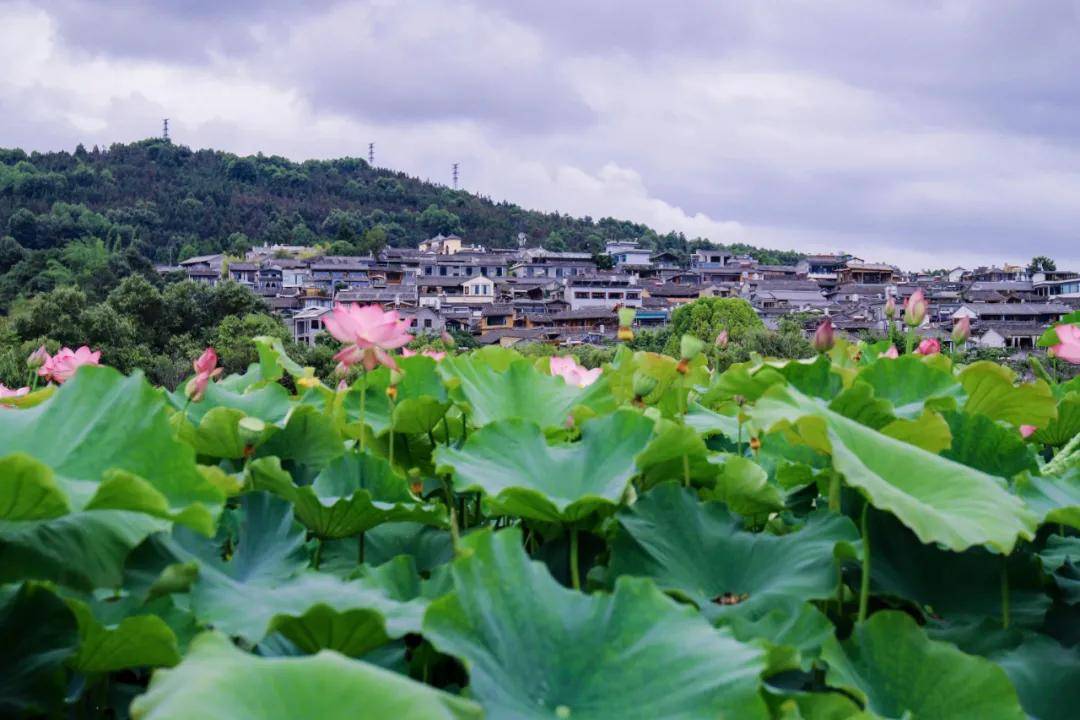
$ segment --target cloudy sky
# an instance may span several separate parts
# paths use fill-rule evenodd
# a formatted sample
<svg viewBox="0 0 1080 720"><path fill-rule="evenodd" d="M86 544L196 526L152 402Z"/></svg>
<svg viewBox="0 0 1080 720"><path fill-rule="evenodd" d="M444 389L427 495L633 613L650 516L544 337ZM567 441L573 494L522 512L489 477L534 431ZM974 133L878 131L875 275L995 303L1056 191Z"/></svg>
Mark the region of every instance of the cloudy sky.
<svg viewBox="0 0 1080 720"><path fill-rule="evenodd" d="M743 241L776 248L851 251L865 258L923 267L1025 260L1039 253L1080 268L1080 4L1063 0L801 0L687 0L676 4L630 0L384 0L232 1L0 0L0 145L42 150L134 140L158 133L167 116L175 140L190 146L285 155L295 159L366 155L367 142L376 142L376 163L448 184L452 162L460 162L464 188L534 208L584 215L623 217L724 242Z"/></svg>

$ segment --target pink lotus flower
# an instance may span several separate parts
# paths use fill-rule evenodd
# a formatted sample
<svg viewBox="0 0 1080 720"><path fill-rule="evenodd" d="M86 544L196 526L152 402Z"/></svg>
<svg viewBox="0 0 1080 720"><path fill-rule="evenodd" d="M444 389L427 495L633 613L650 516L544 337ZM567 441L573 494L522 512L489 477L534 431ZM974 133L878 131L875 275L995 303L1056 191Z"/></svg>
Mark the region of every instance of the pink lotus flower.
<svg viewBox="0 0 1080 720"><path fill-rule="evenodd" d="M561 376L567 384L582 388L590 385L598 379L602 371L601 367L589 370L578 364L572 356L564 357L550 357L550 370L552 375Z"/></svg>
<svg viewBox="0 0 1080 720"><path fill-rule="evenodd" d="M1054 356L1074 364L1080 364L1080 326L1073 324L1058 325L1055 329L1059 342L1050 348Z"/></svg>
<svg viewBox="0 0 1080 720"><path fill-rule="evenodd" d="M717 336L715 340L715 346L721 349L725 349L729 343L729 334L727 330L722 330Z"/></svg>
<svg viewBox="0 0 1080 720"><path fill-rule="evenodd" d="M384 312L379 305L360 306L356 304L346 305L337 304L323 320L326 329L338 340L347 345L335 355L334 359L348 366L361 363L368 372L380 364L396 370L396 364L388 351L401 347L411 341L412 337L407 331L408 321L400 318L397 311Z"/></svg>
<svg viewBox="0 0 1080 720"><path fill-rule="evenodd" d="M43 344L29 355L26 362L29 369L36 370L43 366L50 360L51 356L47 351L45 346Z"/></svg>
<svg viewBox="0 0 1080 720"><path fill-rule="evenodd" d="M899 357L899 354L897 349L894 345L890 345L888 349L881 356L890 359L895 359Z"/></svg>
<svg viewBox="0 0 1080 720"><path fill-rule="evenodd" d="M442 360L446 357L446 352L435 351L430 349L425 349L419 354L432 359L438 362ZM418 353L406 347L402 347L402 357L412 357L417 355Z"/></svg>
<svg viewBox="0 0 1080 720"><path fill-rule="evenodd" d="M1019 432L1023 438L1028 438L1038 430L1037 426L1029 425L1021 425L1019 428Z"/></svg>
<svg viewBox="0 0 1080 720"><path fill-rule="evenodd" d="M72 377L80 366L87 365L99 365L100 351L91 351L89 347L84 345L73 351L67 347L63 347L54 355L49 358L38 370L38 374L48 380L62 384Z"/></svg>
<svg viewBox="0 0 1080 720"><path fill-rule="evenodd" d="M969 340L971 332L970 323L970 319L965 316L957 320L952 329L952 338L954 343L958 345L964 344Z"/></svg>
<svg viewBox="0 0 1080 720"><path fill-rule="evenodd" d="M893 295L888 295L884 308L885 316L890 320L894 318L896 313L896 303Z"/></svg>
<svg viewBox="0 0 1080 720"><path fill-rule="evenodd" d="M939 353L941 348L939 340L932 338L927 338L920 342L916 351L916 354L927 356Z"/></svg>
<svg viewBox="0 0 1080 720"><path fill-rule="evenodd" d="M917 327L922 324L928 309L928 304L922 289L918 289L911 295L905 303L905 313L904 320L907 325L911 327Z"/></svg>
<svg viewBox="0 0 1080 720"><path fill-rule="evenodd" d="M222 368L217 367L218 357L213 347L209 347L192 363L197 375L186 385L186 395L193 403L201 400L212 378L219 376L222 372Z"/></svg>
<svg viewBox="0 0 1080 720"><path fill-rule="evenodd" d="M15 398L27 395L30 391L30 387L22 387L17 389L9 388L0 383L0 405L7 404L3 401L6 399Z"/></svg>
<svg viewBox="0 0 1080 720"><path fill-rule="evenodd" d="M835 345L835 337L834 330L831 319L826 317L817 328L813 337L812 342L814 349L821 353L827 352Z"/></svg>

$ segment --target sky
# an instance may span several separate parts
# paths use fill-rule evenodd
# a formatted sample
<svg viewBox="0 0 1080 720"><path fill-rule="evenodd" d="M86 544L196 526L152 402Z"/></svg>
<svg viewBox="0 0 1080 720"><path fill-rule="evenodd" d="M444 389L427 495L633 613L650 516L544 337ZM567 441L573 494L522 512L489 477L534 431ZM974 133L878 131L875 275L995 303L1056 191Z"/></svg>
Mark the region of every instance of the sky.
<svg viewBox="0 0 1080 720"><path fill-rule="evenodd" d="M362 0L132 2L128 0L0 0L0 146L44 151L133 141L160 133L161 119L168 116L173 140L194 148L283 155L295 159L364 156L374 141L376 164L449 185L452 163L460 163L462 188L532 208L581 216L625 218L714 240L814 252L843 251L912 269L1023 262L1040 253L1056 258L1060 268L1080 266L1080 2L1020 0L686 0L674 4L629 0Z"/></svg>

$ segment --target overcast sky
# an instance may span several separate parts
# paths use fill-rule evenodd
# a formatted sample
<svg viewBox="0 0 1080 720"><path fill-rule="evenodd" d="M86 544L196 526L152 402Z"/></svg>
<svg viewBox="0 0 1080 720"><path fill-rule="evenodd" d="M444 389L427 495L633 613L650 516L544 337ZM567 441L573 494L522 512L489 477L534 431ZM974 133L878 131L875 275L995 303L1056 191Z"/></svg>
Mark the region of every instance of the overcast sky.
<svg viewBox="0 0 1080 720"><path fill-rule="evenodd" d="M462 187L499 199L575 215L618 216L721 241L806 250L840 250L916 268L1024 260L1041 253L1080 269L1080 3L1063 1L703 0L663 3L636 0L314 1L197 0L185 2L94 0L0 1L0 145L42 150L137 140L160 132L161 117L169 117L173 140L190 146L284 155L295 159L365 156L368 142L376 142L376 163L449 184L451 163L461 163Z"/></svg>

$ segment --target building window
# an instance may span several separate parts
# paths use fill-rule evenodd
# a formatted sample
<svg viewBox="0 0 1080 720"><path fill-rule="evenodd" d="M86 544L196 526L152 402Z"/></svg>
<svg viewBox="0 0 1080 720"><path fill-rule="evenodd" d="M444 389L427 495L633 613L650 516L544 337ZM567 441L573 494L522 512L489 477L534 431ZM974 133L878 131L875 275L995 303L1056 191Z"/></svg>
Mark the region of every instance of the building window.
<svg viewBox="0 0 1080 720"><path fill-rule="evenodd" d="M432 321L430 318L426 318L423 322L424 322L424 327L427 328L431 328L432 326Z"/></svg>
<svg viewBox="0 0 1080 720"><path fill-rule="evenodd" d="M447 274L447 267L445 266L440 266L439 269L439 275L442 276L446 276Z"/></svg>
<svg viewBox="0 0 1080 720"><path fill-rule="evenodd" d="M589 292L576 291L574 294L575 299L589 299Z"/></svg>

